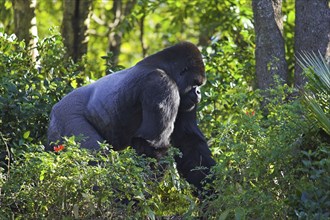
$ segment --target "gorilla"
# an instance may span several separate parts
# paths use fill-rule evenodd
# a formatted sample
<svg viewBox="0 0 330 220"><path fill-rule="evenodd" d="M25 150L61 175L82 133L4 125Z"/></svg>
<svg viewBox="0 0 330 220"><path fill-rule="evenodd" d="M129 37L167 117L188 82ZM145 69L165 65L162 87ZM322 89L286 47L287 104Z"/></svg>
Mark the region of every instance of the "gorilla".
<svg viewBox="0 0 330 220"><path fill-rule="evenodd" d="M113 146L113 150L122 150L131 145L139 154L158 159L163 156L171 145L178 148L183 153L175 158L179 173L190 183L201 189L203 181L208 174L211 167L215 164L204 136L197 125L196 115L197 105L201 100L200 88L206 81L204 66L201 54L194 44L187 42L181 42L143 59L134 66L103 77L92 83L74 90L52 107L48 132L48 138L49 144L46 150L51 150L55 143L60 144L64 136L81 135L85 137L80 146L92 150L100 150L98 142L105 141ZM196 169L203 166L205 169Z"/></svg>

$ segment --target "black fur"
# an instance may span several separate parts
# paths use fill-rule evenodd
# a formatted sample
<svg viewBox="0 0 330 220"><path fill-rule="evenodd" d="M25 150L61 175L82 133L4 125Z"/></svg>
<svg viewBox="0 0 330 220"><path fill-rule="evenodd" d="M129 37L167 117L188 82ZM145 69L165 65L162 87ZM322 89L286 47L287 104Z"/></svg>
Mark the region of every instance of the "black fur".
<svg viewBox="0 0 330 220"><path fill-rule="evenodd" d="M176 159L177 167L179 172L187 181L195 186L200 190L202 189L202 182L209 173L211 167L215 165L215 161L211 158L211 151L210 151L204 136L200 130L197 125L196 118L196 107L191 111L179 111L175 124L175 128L171 136L171 139L173 146L178 147L182 153L182 155L175 158Z"/></svg>

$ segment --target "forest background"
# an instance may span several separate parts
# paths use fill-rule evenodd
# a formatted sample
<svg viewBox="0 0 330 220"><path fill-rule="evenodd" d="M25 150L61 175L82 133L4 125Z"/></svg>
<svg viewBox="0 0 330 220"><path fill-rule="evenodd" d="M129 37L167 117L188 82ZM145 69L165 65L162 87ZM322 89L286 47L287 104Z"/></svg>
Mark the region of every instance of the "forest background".
<svg viewBox="0 0 330 220"><path fill-rule="evenodd" d="M328 0L304 0L288 1L276 0L176 1L128 0L124 1L60 0L45 1L39 0L0 0L0 111L0 144L2 167L0 179L0 219L64 218L69 219L139 218L160 219L172 218L261 219L328 219L330 215L330 137L329 100L330 12ZM199 108L199 124L207 139L217 163L213 170L215 178L212 184L206 187L214 193L200 198L194 197L188 184L178 176L173 159L175 149L165 161L170 165L161 181L155 177L147 159L139 157L130 149L105 156L80 150L74 138L68 139L64 150L56 153L44 153L43 148L51 107L73 88L90 83L107 74L132 65L146 56L180 41L190 41L198 45L203 53L208 81L203 88L203 100ZM101 160L105 163L94 167L88 165L88 160ZM95 184L101 189L93 191Z"/></svg>

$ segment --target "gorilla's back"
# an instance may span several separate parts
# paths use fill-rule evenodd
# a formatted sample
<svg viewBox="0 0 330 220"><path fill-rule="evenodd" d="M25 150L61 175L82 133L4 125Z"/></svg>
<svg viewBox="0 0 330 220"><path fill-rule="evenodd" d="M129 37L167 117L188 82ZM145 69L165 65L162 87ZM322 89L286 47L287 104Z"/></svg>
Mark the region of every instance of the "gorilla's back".
<svg viewBox="0 0 330 220"><path fill-rule="evenodd" d="M119 150L131 145L130 141L137 131L142 121L142 108L140 95L144 88L142 85L148 80L145 78L153 78L157 79L157 76L151 75L155 68L137 65L131 68L127 69L105 76L98 80L88 85L76 89L67 95L54 106L52 110L50 126L53 126L51 130L53 134L48 135L55 137L50 139L56 140L63 136L77 135L86 133L82 127L87 127L90 125L96 132L101 135L104 140L113 145L115 149ZM87 125L84 123L90 123ZM78 132L77 130L83 130Z"/></svg>

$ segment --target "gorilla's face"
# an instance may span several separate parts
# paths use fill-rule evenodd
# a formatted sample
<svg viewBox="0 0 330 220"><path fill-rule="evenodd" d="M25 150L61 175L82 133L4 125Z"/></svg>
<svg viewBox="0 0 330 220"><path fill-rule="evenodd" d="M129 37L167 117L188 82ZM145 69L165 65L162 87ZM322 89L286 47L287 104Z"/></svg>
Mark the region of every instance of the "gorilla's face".
<svg viewBox="0 0 330 220"><path fill-rule="evenodd" d="M196 86L195 86L188 92L181 96L180 102L179 111L190 111L194 109L197 104L201 101L201 96L200 87Z"/></svg>
<svg viewBox="0 0 330 220"><path fill-rule="evenodd" d="M200 55L196 57L187 57L185 62L179 64L181 64L182 65L175 67L177 72L176 73L177 77L176 82L178 86L180 94L181 95L183 95L188 92L194 87L201 86L206 82L205 70L204 63L203 63L201 55Z"/></svg>
<svg viewBox="0 0 330 220"><path fill-rule="evenodd" d="M200 86L204 85L206 80L204 69L204 63L203 65L201 58L193 63L188 61L188 65L181 71L179 75L180 75L179 79L177 83L179 89L180 97L180 103L179 110L182 111L190 111L200 102L201 98ZM195 64L197 63L198 65Z"/></svg>

